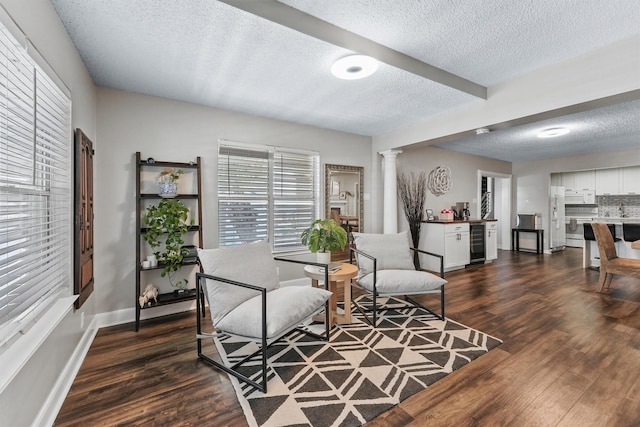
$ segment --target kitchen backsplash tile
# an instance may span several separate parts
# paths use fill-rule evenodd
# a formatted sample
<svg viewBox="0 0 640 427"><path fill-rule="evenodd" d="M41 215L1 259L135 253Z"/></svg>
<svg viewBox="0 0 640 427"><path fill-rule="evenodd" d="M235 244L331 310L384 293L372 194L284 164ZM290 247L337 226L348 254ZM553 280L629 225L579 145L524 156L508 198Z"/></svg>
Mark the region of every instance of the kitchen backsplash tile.
<svg viewBox="0 0 640 427"><path fill-rule="evenodd" d="M598 206L599 217L621 217L621 210L625 217L630 218L640 218L640 195L608 195L606 196L596 196L596 202Z"/></svg>

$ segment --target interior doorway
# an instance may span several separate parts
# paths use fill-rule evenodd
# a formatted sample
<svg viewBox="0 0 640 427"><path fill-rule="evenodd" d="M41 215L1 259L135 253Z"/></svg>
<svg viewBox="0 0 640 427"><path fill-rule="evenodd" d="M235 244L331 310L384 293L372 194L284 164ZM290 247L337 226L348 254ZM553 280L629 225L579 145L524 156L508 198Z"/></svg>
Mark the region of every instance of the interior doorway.
<svg viewBox="0 0 640 427"><path fill-rule="evenodd" d="M481 218L498 220L498 249L509 250L511 246L511 197L512 175L495 172L478 170L478 186L476 204L476 208Z"/></svg>

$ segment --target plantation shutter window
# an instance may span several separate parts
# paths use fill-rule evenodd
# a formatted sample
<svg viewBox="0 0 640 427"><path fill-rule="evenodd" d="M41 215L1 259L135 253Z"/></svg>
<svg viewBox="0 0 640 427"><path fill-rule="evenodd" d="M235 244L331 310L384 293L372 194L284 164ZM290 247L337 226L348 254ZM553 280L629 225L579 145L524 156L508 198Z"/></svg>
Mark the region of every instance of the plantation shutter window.
<svg viewBox="0 0 640 427"><path fill-rule="evenodd" d="M317 185L318 167L317 156L312 156L305 154L282 151L274 151L274 177L273 196L274 206L273 210L274 252L278 252L302 248L299 235L317 218Z"/></svg>
<svg viewBox="0 0 640 427"><path fill-rule="evenodd" d="M304 249L300 242L300 235L319 214L319 158L318 153L283 149L265 146L245 146L240 144L220 143L218 163L219 246L239 244L268 238L274 252L281 252Z"/></svg>
<svg viewBox="0 0 640 427"><path fill-rule="evenodd" d="M28 54L5 27L0 24L0 352L18 334L31 324L61 295L68 295L71 278L71 183L72 179L71 124L71 102L68 95L58 86Z"/></svg>

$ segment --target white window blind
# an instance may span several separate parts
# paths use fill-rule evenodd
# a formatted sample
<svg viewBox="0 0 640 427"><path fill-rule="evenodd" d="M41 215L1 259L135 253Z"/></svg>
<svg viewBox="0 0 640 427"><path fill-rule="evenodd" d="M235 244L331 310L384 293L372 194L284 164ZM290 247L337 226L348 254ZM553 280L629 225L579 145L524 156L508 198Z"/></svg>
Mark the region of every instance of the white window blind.
<svg viewBox="0 0 640 427"><path fill-rule="evenodd" d="M0 24L0 350L44 311L61 292L69 291L71 264L71 182L72 178L71 125L71 103L69 97L50 79L4 27Z"/></svg>
<svg viewBox="0 0 640 427"><path fill-rule="evenodd" d="M319 215L319 157L317 153L270 147L259 147L228 143L221 143L219 147L218 168L219 236L219 246L239 244L268 238L274 252L281 252L304 249L300 242L300 235Z"/></svg>

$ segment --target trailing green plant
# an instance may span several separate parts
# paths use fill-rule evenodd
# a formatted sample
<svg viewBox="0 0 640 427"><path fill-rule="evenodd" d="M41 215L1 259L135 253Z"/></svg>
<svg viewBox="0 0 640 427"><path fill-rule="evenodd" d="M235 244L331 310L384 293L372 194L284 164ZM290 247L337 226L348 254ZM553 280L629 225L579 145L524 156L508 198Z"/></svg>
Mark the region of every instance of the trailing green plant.
<svg viewBox="0 0 640 427"><path fill-rule="evenodd" d="M177 182L179 178L180 175L184 173L184 170L181 169L175 170L173 168L167 167L161 172L159 178L159 182Z"/></svg>
<svg viewBox="0 0 640 427"><path fill-rule="evenodd" d="M306 228L301 235L301 240L302 244L308 246L311 252L333 252L339 249L344 249L348 239L346 231L332 219L316 219L307 230Z"/></svg>
<svg viewBox="0 0 640 427"><path fill-rule="evenodd" d="M179 199L162 199L158 205L149 206L143 220L147 228L143 236L154 252L159 263L163 268L161 273L162 277L168 276L171 285L177 288L183 288L188 284L188 279L174 280L175 274L181 267L184 255L186 255L181 248L184 243L183 236L188 230L187 219L189 210ZM160 250L164 244L164 251Z"/></svg>

